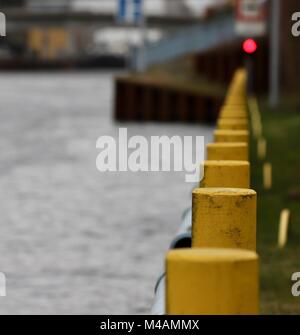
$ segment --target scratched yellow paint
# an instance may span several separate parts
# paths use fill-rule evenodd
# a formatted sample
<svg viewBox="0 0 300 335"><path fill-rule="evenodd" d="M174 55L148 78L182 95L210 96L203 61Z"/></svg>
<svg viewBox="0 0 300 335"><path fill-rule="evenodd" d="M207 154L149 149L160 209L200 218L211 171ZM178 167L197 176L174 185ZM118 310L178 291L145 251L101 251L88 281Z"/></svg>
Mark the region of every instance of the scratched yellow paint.
<svg viewBox="0 0 300 335"><path fill-rule="evenodd" d="M166 309L167 315L255 315L259 313L259 286L258 282L259 270L259 260L257 254L254 252L236 249L216 249L196 248L194 249L179 249L171 251L167 254L166 261Z"/></svg>
<svg viewBox="0 0 300 335"><path fill-rule="evenodd" d="M215 142L207 145L207 160L202 164L204 169L204 178L197 189L193 190L192 211L192 248L175 250L168 252L166 260L166 312L170 315L231 315L258 314L259 310L258 257L256 253L256 192L250 189L250 168L248 147L249 143L249 129L247 91L247 72L243 69L239 69L235 74L230 86L217 123L217 129L214 133Z"/></svg>
<svg viewBox="0 0 300 335"><path fill-rule="evenodd" d="M227 248L239 248L256 251L256 205L257 199L256 192L250 189L234 188L198 188L193 191L192 202L192 247L200 247Z"/></svg>

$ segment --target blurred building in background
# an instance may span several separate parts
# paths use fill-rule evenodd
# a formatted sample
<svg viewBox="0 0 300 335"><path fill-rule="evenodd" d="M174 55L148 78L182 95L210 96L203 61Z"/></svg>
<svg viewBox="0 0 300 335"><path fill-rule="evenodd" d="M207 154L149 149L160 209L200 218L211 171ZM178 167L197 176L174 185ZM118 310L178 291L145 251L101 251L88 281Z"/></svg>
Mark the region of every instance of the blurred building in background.
<svg viewBox="0 0 300 335"><path fill-rule="evenodd" d="M7 16L7 38L0 40L0 61L3 67L13 66L19 63L35 64L40 62L47 63L93 63L105 59L121 59L126 60L132 48L137 47L141 42L141 37L137 27L118 24L116 18L118 0L5 0L0 2L0 8ZM189 17L200 16L204 7L203 5L199 5L202 1L148 0L145 3L146 12L149 22L147 37L150 42L154 42L160 39L164 34L174 30L184 23L189 23ZM194 11L195 5L198 10Z"/></svg>
<svg viewBox="0 0 300 335"><path fill-rule="evenodd" d="M139 28L134 24L125 24L117 21L117 12L118 0L0 0L0 10L6 14L7 20L7 36L0 39L0 67L6 69L27 66L92 66L100 64L125 65L131 59L132 51L136 50L143 41ZM189 28L217 12L231 11L233 22L235 9L233 0L145 0L145 11L147 19L147 25L146 44L153 45L160 41L162 49L166 49L165 37L186 33L185 27ZM291 14L298 10L298 0L286 0L281 2L281 34L280 38L281 46L281 67L282 85L290 90L298 88L298 77L295 73L299 56L299 40L291 35ZM232 71L228 70L228 64L232 64L232 70L241 65L244 60L240 48L241 41L237 38L234 43L227 45L221 41L217 48L195 52L198 56L197 67L201 71L208 72L210 79L217 81L216 69L219 67L224 70L218 72L226 79L229 78ZM259 44L259 65L257 71L260 91L265 92L268 86L269 52L268 34ZM205 32L203 39L209 38L209 34L204 28ZM187 36L189 43L193 43L191 36ZM214 27L219 24L215 22Z"/></svg>
<svg viewBox="0 0 300 335"><path fill-rule="evenodd" d="M142 43L142 37L136 25L121 25L116 18L117 14L118 0L0 0L0 8L7 16L7 37L0 40L0 67L5 68L23 66L56 65L82 65L103 63L126 64L131 51ZM221 4L226 0L145 0L145 11L148 23L147 40L152 43L158 41L165 35L180 30L181 25L189 25L199 19L208 4Z"/></svg>

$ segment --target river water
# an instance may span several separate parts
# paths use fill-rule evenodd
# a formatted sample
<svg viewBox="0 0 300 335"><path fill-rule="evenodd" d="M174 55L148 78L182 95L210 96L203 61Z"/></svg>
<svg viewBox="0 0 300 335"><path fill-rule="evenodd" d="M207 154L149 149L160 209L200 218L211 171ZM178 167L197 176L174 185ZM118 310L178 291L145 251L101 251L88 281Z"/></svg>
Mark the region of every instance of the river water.
<svg viewBox="0 0 300 335"><path fill-rule="evenodd" d="M74 72L66 73L1 73L0 81L0 271L6 275L7 297L0 297L0 314L145 314L149 312L152 302L154 285L163 265L164 256L170 242L179 226L182 213L191 203L190 196L192 185L184 182L184 173L100 173L96 168L96 139L102 135L118 136L118 127L127 127L130 135L182 135L204 136L207 142L211 140L212 129L206 126L141 124L114 124L112 114L114 73L104 72Z"/></svg>

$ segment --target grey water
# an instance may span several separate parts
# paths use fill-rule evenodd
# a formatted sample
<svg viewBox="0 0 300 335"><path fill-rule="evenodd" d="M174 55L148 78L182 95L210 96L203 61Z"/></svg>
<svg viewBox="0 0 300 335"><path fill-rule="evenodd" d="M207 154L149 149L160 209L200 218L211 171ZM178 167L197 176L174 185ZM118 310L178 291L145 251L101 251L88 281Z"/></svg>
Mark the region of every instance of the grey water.
<svg viewBox="0 0 300 335"><path fill-rule="evenodd" d="M97 137L104 135L117 136L119 127L128 127L129 135L142 135L148 138L153 135L205 136L207 142L211 140L212 128L207 126L170 124L117 124L112 120L114 72L43 72L39 73L0 73L0 271L6 275L7 297L0 297L0 314L148 314L151 307L155 283L163 266L165 253L180 224L182 212L191 205L191 184L185 182L183 173L100 173L96 168L96 159L99 152L96 148Z"/></svg>

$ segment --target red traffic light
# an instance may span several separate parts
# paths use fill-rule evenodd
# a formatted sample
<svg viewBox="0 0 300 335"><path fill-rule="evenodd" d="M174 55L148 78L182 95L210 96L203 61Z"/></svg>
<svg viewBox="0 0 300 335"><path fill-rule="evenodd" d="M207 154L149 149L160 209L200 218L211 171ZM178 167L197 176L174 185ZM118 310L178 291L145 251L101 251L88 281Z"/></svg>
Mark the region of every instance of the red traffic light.
<svg viewBox="0 0 300 335"><path fill-rule="evenodd" d="M253 39L248 39L243 42L243 48L244 52L246 52L248 54L252 54L256 52L258 47L257 42Z"/></svg>

